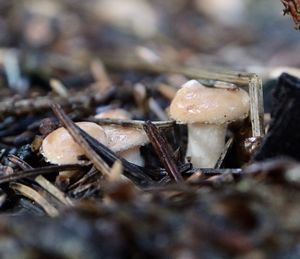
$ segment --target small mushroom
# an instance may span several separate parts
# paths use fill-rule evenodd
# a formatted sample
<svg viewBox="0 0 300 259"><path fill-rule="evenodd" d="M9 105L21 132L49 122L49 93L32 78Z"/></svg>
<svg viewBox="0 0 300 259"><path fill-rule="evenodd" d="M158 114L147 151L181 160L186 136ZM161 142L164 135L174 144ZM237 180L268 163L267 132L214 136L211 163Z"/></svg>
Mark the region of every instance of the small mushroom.
<svg viewBox="0 0 300 259"><path fill-rule="evenodd" d="M60 165L65 164L76 164L80 163L78 157L84 155L83 149L76 143L68 132L65 128L62 127L57 129L52 132L43 140L40 152L45 157L46 161L51 163ZM108 140L105 133L104 129L100 126L95 123L89 122L79 122L75 124L80 127L80 128L105 145L108 146Z"/></svg>
<svg viewBox="0 0 300 259"><path fill-rule="evenodd" d="M191 157L191 161L195 167L214 167L218 159L224 148L227 125L233 121L243 119L247 117L249 112L249 96L247 92L239 88L230 89L206 87L195 80L190 80L182 86L182 87L177 93L170 106L170 116L177 121L188 124L188 139L187 156Z"/></svg>
<svg viewBox="0 0 300 259"><path fill-rule="evenodd" d="M115 152L128 161L132 163L136 164L140 166L144 166L144 160L140 153L140 147L148 143L149 141L146 134L143 130L135 128L126 128L114 125L108 126L103 126L106 134L109 139L109 146L111 150ZM99 114L94 117L98 118L102 118L125 119L131 119L130 114L126 111L122 109L113 109L115 110L110 110Z"/></svg>

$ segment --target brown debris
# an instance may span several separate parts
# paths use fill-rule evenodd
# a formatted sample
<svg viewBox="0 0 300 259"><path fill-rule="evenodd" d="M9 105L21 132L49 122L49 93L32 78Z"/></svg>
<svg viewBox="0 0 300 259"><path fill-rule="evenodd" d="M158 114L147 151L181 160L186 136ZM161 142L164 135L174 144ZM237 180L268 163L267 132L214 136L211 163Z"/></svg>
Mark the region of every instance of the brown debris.
<svg viewBox="0 0 300 259"><path fill-rule="evenodd" d="M150 141L155 148L156 151L158 156L165 168L169 174L169 176L178 182L182 181L183 179L178 170L173 154L169 145L164 138L159 132L155 125L149 121L145 124L144 128Z"/></svg>
<svg viewBox="0 0 300 259"><path fill-rule="evenodd" d="M288 14L291 15L294 22L296 26L295 28L298 29L300 29L300 16L299 12L300 8L300 4L298 0L281 0L285 8L284 7L283 13L284 15Z"/></svg>

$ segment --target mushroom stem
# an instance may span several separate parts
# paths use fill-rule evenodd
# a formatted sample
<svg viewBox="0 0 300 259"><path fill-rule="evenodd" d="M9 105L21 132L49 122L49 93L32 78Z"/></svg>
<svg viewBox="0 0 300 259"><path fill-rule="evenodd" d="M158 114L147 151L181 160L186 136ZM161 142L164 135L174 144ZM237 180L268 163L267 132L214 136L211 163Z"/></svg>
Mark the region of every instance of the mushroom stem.
<svg viewBox="0 0 300 259"><path fill-rule="evenodd" d="M144 160L141 155L140 152L140 146L135 146L137 147L133 147L121 152L118 152L120 156L127 160L128 161L135 164L140 166L144 166Z"/></svg>
<svg viewBox="0 0 300 259"><path fill-rule="evenodd" d="M194 167L205 168L213 168L215 165L224 148L225 142L226 129L226 125L216 125L206 124L194 123L188 125L188 139L187 156L191 157L191 161Z"/></svg>

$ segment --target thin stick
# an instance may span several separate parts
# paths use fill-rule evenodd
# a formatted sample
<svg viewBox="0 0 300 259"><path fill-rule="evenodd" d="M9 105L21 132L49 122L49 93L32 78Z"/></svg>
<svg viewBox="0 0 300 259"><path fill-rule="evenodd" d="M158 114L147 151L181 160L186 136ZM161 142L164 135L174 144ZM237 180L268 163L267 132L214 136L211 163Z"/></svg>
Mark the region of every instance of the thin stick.
<svg viewBox="0 0 300 259"><path fill-rule="evenodd" d="M71 190L77 188L78 188L78 186L82 185L88 181L90 179L97 174L97 169L93 166L86 174L74 183L69 186L68 189Z"/></svg>
<svg viewBox="0 0 300 259"><path fill-rule="evenodd" d="M138 71L145 71L153 73L172 73L181 74L185 76L190 78L201 79L215 80L228 82L241 85L249 85L249 78L256 74L250 73L230 71L222 69L212 69L206 70L192 67L180 66L172 64L160 64L156 63L154 64L143 62L136 58L122 57L123 58L117 57L119 58L114 57L102 56L101 59L104 64L108 67L114 69L130 69Z"/></svg>
<svg viewBox="0 0 300 259"><path fill-rule="evenodd" d="M29 169L33 169L33 167L32 167L25 161L14 155L10 155L12 154L8 155L8 157L7 157L9 161L20 167L20 168L24 170Z"/></svg>
<svg viewBox="0 0 300 259"><path fill-rule="evenodd" d="M73 206L73 202L71 201L69 197L68 197L54 185L44 177L42 175L38 175L35 179L35 183L36 182L48 192L56 198L65 205L68 206Z"/></svg>
<svg viewBox="0 0 300 259"><path fill-rule="evenodd" d="M0 177L0 184L6 183L8 182L15 181L21 179L39 175L39 174L43 174L56 173L60 171L69 170L77 170L82 167L78 165L62 165L60 166L50 166L39 168L30 169L21 171L13 174L14 175L8 175ZM0 171L1 173L1 169Z"/></svg>
<svg viewBox="0 0 300 259"><path fill-rule="evenodd" d="M89 121L95 122L99 124L100 125L111 125L109 124L118 125L124 127L131 127L143 129L143 128L146 123L145 121L139 120L123 120L119 119L99 118L89 118ZM169 128L174 126L175 125L175 121L171 120L167 121L153 121L152 123L158 128Z"/></svg>
<svg viewBox="0 0 300 259"><path fill-rule="evenodd" d="M193 174L199 172L199 173L203 173L205 176L209 176L225 174L229 173L235 175L241 175L243 172L243 170L239 168L225 168L227 169L219 168L193 168L192 170L188 171L189 174Z"/></svg>
<svg viewBox="0 0 300 259"><path fill-rule="evenodd" d="M176 179L174 180L178 182L183 181L183 178L179 172L177 167L175 161L174 157L172 155L173 153L169 146L169 145L162 135L161 136L156 126L149 121L147 121L144 127L144 129L151 143L154 147L160 160L164 165L165 168L170 177Z"/></svg>
<svg viewBox="0 0 300 259"><path fill-rule="evenodd" d="M36 113L40 113L49 109L52 103L57 103L64 107L69 107L75 104L78 106L89 107L93 104L98 104L104 102L110 98L114 92L114 89L110 89L107 93L87 93L83 91L78 93L75 95L70 95L67 99L60 96L53 97L47 96L38 97L30 99L15 100L11 98L0 102L0 113L3 117L5 115L22 114L31 113L35 112Z"/></svg>
<svg viewBox="0 0 300 259"><path fill-rule="evenodd" d="M13 190L28 198L32 200L41 206L47 214L51 217L55 217L59 215L59 213L57 209L53 206L39 193L35 190L25 185L18 183L11 183L10 186Z"/></svg>
<svg viewBox="0 0 300 259"><path fill-rule="evenodd" d="M220 168L228 151L231 146L233 142L233 137L231 137L226 143L224 148L215 166L215 168Z"/></svg>
<svg viewBox="0 0 300 259"><path fill-rule="evenodd" d="M93 163L96 168L105 175L109 174L110 169L104 160L93 150L89 144L81 134L79 129L77 129L74 123L69 119L60 106L60 105L56 104L52 104L51 106L53 111L61 123L66 129L72 137L75 142L79 145L80 145L84 152L84 153L89 160Z"/></svg>
<svg viewBox="0 0 300 259"><path fill-rule="evenodd" d="M41 175L37 175L39 176L35 177L35 182L36 182L48 192L59 200L59 201L68 206L72 206L73 204L71 200L62 192L54 185L50 182L44 177ZM22 169L24 170L29 169L33 169L33 167L32 167L25 161L14 155L9 155L8 158L8 160L17 165Z"/></svg>
<svg viewBox="0 0 300 259"><path fill-rule="evenodd" d="M264 135L264 121L263 100L262 81L257 75L253 75L250 79L249 85L250 103L250 116L252 128L252 133L253 137L263 137Z"/></svg>

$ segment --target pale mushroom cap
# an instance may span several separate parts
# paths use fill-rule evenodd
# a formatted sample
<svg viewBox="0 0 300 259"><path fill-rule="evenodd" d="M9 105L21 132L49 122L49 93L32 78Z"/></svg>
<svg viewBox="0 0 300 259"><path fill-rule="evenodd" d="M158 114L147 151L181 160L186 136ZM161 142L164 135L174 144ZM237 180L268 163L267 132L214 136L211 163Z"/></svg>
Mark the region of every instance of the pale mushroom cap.
<svg viewBox="0 0 300 259"><path fill-rule="evenodd" d="M41 152L47 161L51 163L60 165L65 164L74 164L79 163L78 156L84 155L83 149L76 143L68 132L65 128L62 127L55 130L48 135L43 141L41 148ZM89 122L79 122L75 124L103 144L107 146L108 144L108 140L104 131L104 129L95 123Z"/></svg>
<svg viewBox="0 0 300 259"><path fill-rule="evenodd" d="M104 119L106 118L113 119L131 119L131 115L130 113L123 109L113 109L111 110L110 110L100 113L96 115L95 114L95 118L102 119L100 118Z"/></svg>
<svg viewBox="0 0 300 259"><path fill-rule="evenodd" d="M191 80L182 86L182 87L177 93L170 106L170 117L180 122L187 123L219 124L227 123L247 117L249 112L249 96L247 92L240 88L232 89L214 88L206 87L195 80Z"/></svg>
<svg viewBox="0 0 300 259"><path fill-rule="evenodd" d="M117 152L121 152L129 149L133 147L140 146L144 145L149 142L146 134L143 130L134 128L128 128L117 126L103 126L106 134L109 139L109 146L112 151ZM122 119L131 119L130 113L123 109L115 109L100 113L94 117L99 118Z"/></svg>
<svg viewBox="0 0 300 259"><path fill-rule="evenodd" d="M143 130L134 128L127 128L116 126L105 126L103 127L109 140L109 147L115 152L121 152L125 150L129 149L133 147L140 146L147 144L149 141L146 134Z"/></svg>

